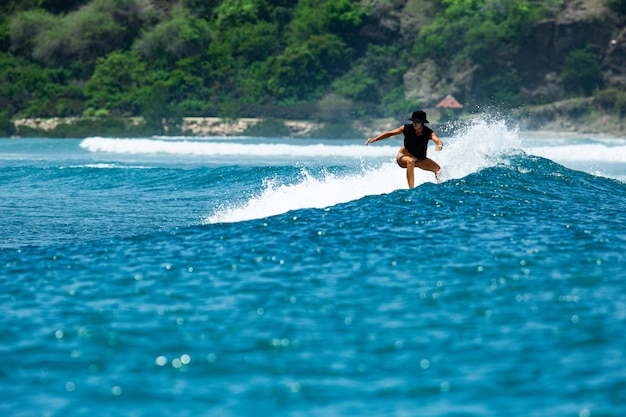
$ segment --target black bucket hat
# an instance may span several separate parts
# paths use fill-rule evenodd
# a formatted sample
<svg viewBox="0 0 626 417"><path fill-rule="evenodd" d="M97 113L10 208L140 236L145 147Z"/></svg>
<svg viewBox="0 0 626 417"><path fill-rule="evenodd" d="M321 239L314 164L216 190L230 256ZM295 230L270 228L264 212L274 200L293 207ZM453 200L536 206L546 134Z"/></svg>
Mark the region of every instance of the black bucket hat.
<svg viewBox="0 0 626 417"><path fill-rule="evenodd" d="M417 111L412 112L412 117L407 119L414 122L429 123L428 119L427 121L427 116L425 112L421 110Z"/></svg>

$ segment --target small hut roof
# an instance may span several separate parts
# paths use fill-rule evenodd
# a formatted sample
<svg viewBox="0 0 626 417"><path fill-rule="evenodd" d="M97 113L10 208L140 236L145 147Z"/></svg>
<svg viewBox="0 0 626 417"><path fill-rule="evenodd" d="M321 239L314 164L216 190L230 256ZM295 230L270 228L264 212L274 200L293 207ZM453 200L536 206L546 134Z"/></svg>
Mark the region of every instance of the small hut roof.
<svg viewBox="0 0 626 417"><path fill-rule="evenodd" d="M436 105L436 108L441 108L458 109L463 108L463 105L456 100L452 95L448 95Z"/></svg>

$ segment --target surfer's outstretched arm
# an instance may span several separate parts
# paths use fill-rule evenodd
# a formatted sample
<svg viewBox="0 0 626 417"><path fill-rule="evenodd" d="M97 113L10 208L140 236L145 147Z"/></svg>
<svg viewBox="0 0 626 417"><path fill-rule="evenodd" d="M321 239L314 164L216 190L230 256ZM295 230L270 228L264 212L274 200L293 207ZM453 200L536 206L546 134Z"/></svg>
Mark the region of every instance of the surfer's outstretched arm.
<svg viewBox="0 0 626 417"><path fill-rule="evenodd" d="M440 139L436 134L434 131L431 136L431 140L433 140L436 144L437 145L435 149L437 151L441 151L443 148L443 143Z"/></svg>
<svg viewBox="0 0 626 417"><path fill-rule="evenodd" d="M398 135L402 133L404 128L402 125L401 127L400 127L396 129L384 132L374 138L369 138L365 143L365 145L381 140L387 139L387 138Z"/></svg>

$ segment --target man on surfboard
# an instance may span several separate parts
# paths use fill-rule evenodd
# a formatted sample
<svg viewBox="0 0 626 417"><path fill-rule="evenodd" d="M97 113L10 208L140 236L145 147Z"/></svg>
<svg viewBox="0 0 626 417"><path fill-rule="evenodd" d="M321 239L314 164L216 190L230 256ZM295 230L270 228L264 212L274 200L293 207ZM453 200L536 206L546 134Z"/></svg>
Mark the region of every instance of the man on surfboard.
<svg viewBox="0 0 626 417"><path fill-rule="evenodd" d="M424 170L434 172L437 183L441 182L440 173L441 167L434 161L426 156L429 140L433 140L436 144L435 151L441 151L443 147L443 143L438 137L425 123L429 123L426 117L426 113L421 110L413 112L410 120L413 124L406 124L394 130L386 131L374 138L369 138L365 143L365 145L397 135L404 134L404 144L400 149L396 157L396 161L400 167L406 168L406 172L409 188L414 188L414 169L416 166Z"/></svg>

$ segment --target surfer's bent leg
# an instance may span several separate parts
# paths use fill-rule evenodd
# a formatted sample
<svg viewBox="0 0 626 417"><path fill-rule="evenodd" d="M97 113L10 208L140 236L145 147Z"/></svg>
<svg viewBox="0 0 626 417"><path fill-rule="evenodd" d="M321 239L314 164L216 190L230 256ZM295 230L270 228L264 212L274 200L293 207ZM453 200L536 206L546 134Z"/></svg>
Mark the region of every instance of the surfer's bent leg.
<svg viewBox="0 0 626 417"><path fill-rule="evenodd" d="M434 173L437 181L439 184L441 181L440 172L441 168L436 162L429 158L426 158L422 160L416 160L416 166L424 170L430 171Z"/></svg>
<svg viewBox="0 0 626 417"><path fill-rule="evenodd" d="M396 160L399 166L406 169L407 180L409 188L414 188L414 177L415 159L411 156L406 155L402 153L398 153Z"/></svg>

